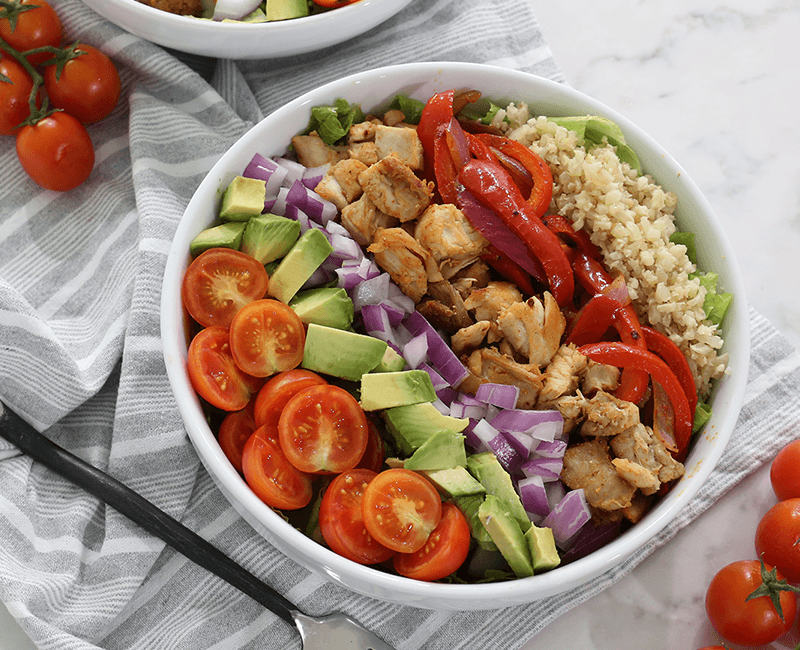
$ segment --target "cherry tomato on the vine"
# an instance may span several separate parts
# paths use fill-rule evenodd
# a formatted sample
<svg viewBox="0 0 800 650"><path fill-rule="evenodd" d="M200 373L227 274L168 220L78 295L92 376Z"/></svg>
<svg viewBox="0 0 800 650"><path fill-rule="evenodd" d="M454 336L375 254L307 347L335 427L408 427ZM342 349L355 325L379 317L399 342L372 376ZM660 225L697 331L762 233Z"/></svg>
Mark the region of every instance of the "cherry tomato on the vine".
<svg viewBox="0 0 800 650"><path fill-rule="evenodd" d="M15 49L21 52L45 46L59 47L63 34L61 22L55 10L44 0L16 0L16 4L23 7L31 5L36 8L24 10L9 18L8 10L1 15L7 16L0 20L0 36ZM31 64L38 65L50 59L53 55L48 52L42 52L27 57Z"/></svg>
<svg viewBox="0 0 800 650"><path fill-rule="evenodd" d="M755 546L757 555L763 558L765 562L776 567L790 582L800 582L800 498L794 498L779 502L768 511L760 521L757 527L755 537ZM800 465L795 469L800 472Z"/></svg>
<svg viewBox="0 0 800 650"><path fill-rule="evenodd" d="M771 465L770 474L771 483L774 491L779 500L784 500L792 498L800 498L800 439L787 444L776 456Z"/></svg>
<svg viewBox="0 0 800 650"><path fill-rule="evenodd" d="M104 53L89 45L80 43L74 49L82 54L67 61L60 73L55 65L48 65L44 71L45 88L52 105L66 111L86 125L99 121L111 113L118 101L121 88L120 78L114 63Z"/></svg>
<svg viewBox="0 0 800 650"><path fill-rule="evenodd" d="M10 82L0 79L0 135L9 135L18 133L20 124L30 115L29 99L33 84L31 77L18 62L4 55L0 61L0 74L8 78Z"/></svg>
<svg viewBox="0 0 800 650"><path fill-rule="evenodd" d="M26 125L20 129L16 137L16 151L22 167L37 184L47 189L58 191L68 191L83 183L90 175L94 165L95 157L92 141L84 126L75 118L65 112L56 112L31 125Z"/></svg>

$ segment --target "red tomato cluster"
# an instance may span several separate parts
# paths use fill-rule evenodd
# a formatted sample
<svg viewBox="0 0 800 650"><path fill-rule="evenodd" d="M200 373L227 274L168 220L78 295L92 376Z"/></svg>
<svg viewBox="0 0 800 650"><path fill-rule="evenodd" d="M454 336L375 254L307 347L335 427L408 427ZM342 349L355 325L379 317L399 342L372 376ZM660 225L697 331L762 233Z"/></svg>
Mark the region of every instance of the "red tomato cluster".
<svg viewBox="0 0 800 650"><path fill-rule="evenodd" d="M220 447L254 492L266 505L283 510L298 510L308 506L315 494L314 480L330 480L319 505L319 529L330 549L359 564L375 564L391 560L398 574L421 580L436 580L450 575L463 563L469 550L471 533L466 518L456 506L442 502L438 491L420 474L404 469L384 469L383 443L377 426L368 418L354 396L315 373L298 367L304 353L305 327L291 307L266 297L270 280L259 261L238 251L217 247L203 252L189 266L182 282L182 301L187 311L202 328L188 346L187 369L193 387L204 400L227 413L217 430Z"/></svg>
<svg viewBox="0 0 800 650"><path fill-rule="evenodd" d="M772 643L791 630L797 611L797 594L800 588L788 583L800 583L800 440L796 440L782 449L773 461L770 477L775 494L781 500L764 515L756 529L755 548L759 560L743 560L729 564L716 574L709 585L706 596L706 610L711 624L726 641L745 646L757 646Z"/></svg>
<svg viewBox="0 0 800 650"><path fill-rule="evenodd" d="M68 191L83 183L92 171L95 159L92 141L84 125L95 123L110 114L118 102L121 86L119 75L112 61L104 54L90 45L79 43L62 48L63 29L55 10L44 0L15 0L0 10L0 51L0 135L16 135L16 151L23 169L39 186L56 191Z"/></svg>

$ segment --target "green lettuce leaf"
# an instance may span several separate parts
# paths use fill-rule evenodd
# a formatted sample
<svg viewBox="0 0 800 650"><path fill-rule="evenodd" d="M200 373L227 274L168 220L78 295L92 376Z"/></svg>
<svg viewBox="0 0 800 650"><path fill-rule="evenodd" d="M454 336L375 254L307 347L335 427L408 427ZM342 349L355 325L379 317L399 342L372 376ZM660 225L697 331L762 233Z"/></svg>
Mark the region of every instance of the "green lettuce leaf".
<svg viewBox="0 0 800 650"><path fill-rule="evenodd" d="M420 120L425 103L401 94L397 94L393 99L389 106L390 109L394 109L402 111L405 116L405 122L411 124L418 124Z"/></svg>
<svg viewBox="0 0 800 650"><path fill-rule="evenodd" d="M624 134L618 125L605 117L586 115L588 116L548 117L549 120L576 133L581 140L586 144L602 145L606 141L616 148L617 155L622 162L627 162L631 168L641 173L641 165L637 155L625 142Z"/></svg>
<svg viewBox="0 0 800 650"><path fill-rule="evenodd" d="M352 125L364 120L364 114L359 105L352 105L342 98L335 100L333 105L314 106L311 110L311 119L305 133L316 131L322 140L329 145L333 145L347 136Z"/></svg>

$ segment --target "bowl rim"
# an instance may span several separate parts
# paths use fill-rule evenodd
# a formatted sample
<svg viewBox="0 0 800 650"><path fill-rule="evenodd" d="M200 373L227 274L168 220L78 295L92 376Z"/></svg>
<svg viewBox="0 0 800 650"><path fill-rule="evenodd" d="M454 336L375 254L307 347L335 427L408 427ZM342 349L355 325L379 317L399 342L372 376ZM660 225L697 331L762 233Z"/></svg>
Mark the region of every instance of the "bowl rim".
<svg viewBox="0 0 800 650"><path fill-rule="evenodd" d="M477 598L483 609L487 601L498 601L497 607L530 601L560 593L585 583L635 555L674 520L705 483L723 453L733 431L745 390L749 355L749 319L743 281L730 244L721 224L708 202L688 175L667 152L647 134L617 111L566 85L532 74L491 65L459 62L423 62L375 68L338 79L305 93L278 109L250 130L266 130L263 124L281 123L294 111L307 110L331 91L343 92L347 87L405 78L430 80L443 74L468 76L496 75L512 88L515 81L525 87L526 96L533 88L549 92L586 106L616 122L626 135L648 147L674 176L672 183L679 183L706 217L713 240L722 253L729 281L726 290L734 291L734 304L725 320L726 346L735 342L737 353L730 361L730 373L717 387L717 393L724 390L730 408L714 418L702 435L710 440L710 450L693 467L690 484L678 489L674 498L663 500L641 521L619 537L585 557L550 571L530 577L504 582L463 585L419 582L359 565L336 554L289 525L252 493L224 456L209 430L203 434L188 427L187 418L199 403L173 358L179 354L177 335L181 311L174 302L176 278L169 279L188 258L188 245L182 249L180 233L185 241L189 225L186 219L181 219L168 259L162 296L162 331L168 375L189 435L204 463L223 489L238 493L239 504L231 502L239 512L248 511L266 527L280 525L284 540L304 556L294 560L358 592L396 602L428 607L430 602L446 601L432 607L469 609L471 600ZM200 188L219 187L229 161L236 156L249 140L244 137L224 154L202 182L185 211L190 214L197 201L205 200ZM375 591L362 584L355 586L348 579L361 583L366 579ZM260 530L270 541L274 541L273 534ZM397 593L399 599L385 598L390 593ZM687 476L692 457L687 458ZM398 81L390 92L398 90Z"/></svg>

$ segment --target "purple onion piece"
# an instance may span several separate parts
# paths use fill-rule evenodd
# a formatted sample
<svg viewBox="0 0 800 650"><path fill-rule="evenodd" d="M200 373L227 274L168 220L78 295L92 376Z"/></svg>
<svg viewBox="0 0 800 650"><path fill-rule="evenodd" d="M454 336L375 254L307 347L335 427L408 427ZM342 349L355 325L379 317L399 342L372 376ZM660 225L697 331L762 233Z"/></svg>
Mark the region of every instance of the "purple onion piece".
<svg viewBox="0 0 800 650"><path fill-rule="evenodd" d="M382 274L372 279L362 281L352 290L351 295L355 310L358 311L366 304L379 304L388 299L388 287L390 280L388 274Z"/></svg>
<svg viewBox="0 0 800 650"><path fill-rule="evenodd" d="M519 386L491 383L480 384L476 392L475 398L488 404L496 406L505 409L515 409L520 392Z"/></svg>
<svg viewBox="0 0 800 650"><path fill-rule="evenodd" d="M563 468L563 458L558 458L533 457L526 461L521 467L522 472L527 476L540 476L546 482L556 481L560 479L560 475Z"/></svg>
<svg viewBox="0 0 800 650"><path fill-rule="evenodd" d="M301 178L302 182L310 189L314 190L330 167L330 163L325 163L327 164L311 168L306 168L303 172Z"/></svg>
<svg viewBox="0 0 800 650"><path fill-rule="evenodd" d="M520 432L515 432L501 431L508 442L523 459L527 459L530 457L532 448L535 446L535 440L528 434Z"/></svg>
<svg viewBox="0 0 800 650"><path fill-rule="evenodd" d="M452 387L457 387L469 373L449 346L428 321L418 312L414 311L405 318L404 325L414 337L425 332L428 342L428 353L430 365L436 369Z"/></svg>
<svg viewBox="0 0 800 650"><path fill-rule="evenodd" d="M283 157L278 157L273 159L278 165L286 169L287 174L283 182L283 186L288 188L296 181L302 179L302 176L306 168L296 161Z"/></svg>
<svg viewBox="0 0 800 650"><path fill-rule="evenodd" d="M286 175L286 170L278 165L272 160L265 157L260 154L256 153L244 171L242 176L264 180L266 185L266 197L271 198L276 196L281 186Z"/></svg>
<svg viewBox="0 0 800 650"><path fill-rule="evenodd" d="M569 491L559 502L541 524L552 529L556 544L559 548L564 549L568 548L576 533L590 520L591 516L583 489Z"/></svg>
<svg viewBox="0 0 800 650"><path fill-rule="evenodd" d="M544 518L550 513L550 509L544 484L540 476L536 476L521 479L517 482L517 486L524 509L530 515L534 515Z"/></svg>
<svg viewBox="0 0 800 650"><path fill-rule="evenodd" d="M411 368L416 369L427 359L428 348L427 338L424 333L414 337L403 346L403 357Z"/></svg>
<svg viewBox="0 0 800 650"><path fill-rule="evenodd" d="M449 388L449 384L431 367L426 363L421 363L418 368L425 371L430 376L434 390L436 392L445 388ZM381 306L385 308L385 304ZM390 324L391 322L391 316L390 318Z"/></svg>
<svg viewBox="0 0 800 650"><path fill-rule="evenodd" d="M517 474L523 462L523 459L506 440L505 437L485 420L479 420L477 424L473 427L473 432L482 442L487 448L493 452L504 469L511 474Z"/></svg>
<svg viewBox="0 0 800 650"><path fill-rule="evenodd" d="M576 560L586 556L604 546L620 535L620 521L596 527L592 525L586 525L580 528L570 546L562 556L562 565Z"/></svg>
<svg viewBox="0 0 800 650"><path fill-rule="evenodd" d="M565 452L568 444L562 440L554 440L552 441L539 441L535 448L532 451L538 456L546 458L563 458Z"/></svg>
<svg viewBox="0 0 800 650"><path fill-rule="evenodd" d="M563 417L558 410L535 410L507 409L499 412L492 422L493 426L504 431L518 431L527 433L540 440L552 440L563 432Z"/></svg>

